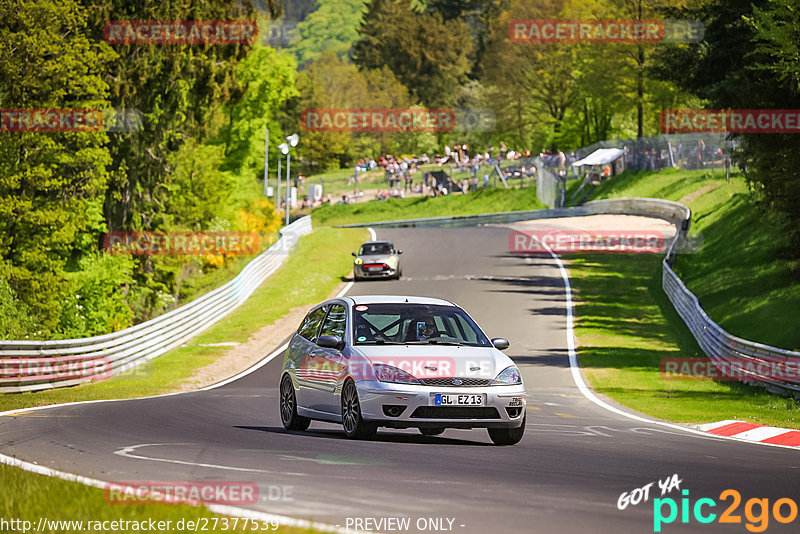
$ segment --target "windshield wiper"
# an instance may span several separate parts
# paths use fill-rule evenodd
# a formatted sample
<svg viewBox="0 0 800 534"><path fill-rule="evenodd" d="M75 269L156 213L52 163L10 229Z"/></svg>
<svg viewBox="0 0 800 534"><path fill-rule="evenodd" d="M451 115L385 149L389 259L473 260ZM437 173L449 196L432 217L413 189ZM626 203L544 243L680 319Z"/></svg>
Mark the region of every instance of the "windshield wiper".
<svg viewBox="0 0 800 534"><path fill-rule="evenodd" d="M363 341L357 342L357 344L362 345L370 345L377 344L382 345L386 344L391 345L401 345L406 343L401 342L381 340L372 340L370 341Z"/></svg>

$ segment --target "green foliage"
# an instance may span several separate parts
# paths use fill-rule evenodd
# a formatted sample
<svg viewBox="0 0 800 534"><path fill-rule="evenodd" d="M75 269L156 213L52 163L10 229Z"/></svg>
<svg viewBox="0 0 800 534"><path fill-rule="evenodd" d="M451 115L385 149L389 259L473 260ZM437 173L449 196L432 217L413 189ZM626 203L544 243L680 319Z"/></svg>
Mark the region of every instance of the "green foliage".
<svg viewBox="0 0 800 534"><path fill-rule="evenodd" d="M190 136L203 143L212 135L216 126L213 120L218 107L239 97L235 70L237 62L245 57L251 46L246 44L232 44L168 45L124 44L114 46L117 56L106 73L113 107L139 109L144 115L144 128L139 132L111 134L109 146L113 160L110 169L114 178L106 193L105 214L111 230L162 230L170 223L167 215L170 190L163 185L167 182L169 156ZM85 1L90 19L90 36L102 42L104 26L108 20L132 19L145 20L227 20L252 17L252 12L229 0L210 0L198 3L151 2L146 0L120 2L112 0Z"/></svg>
<svg viewBox="0 0 800 534"><path fill-rule="evenodd" d="M225 168L233 171L237 174L252 176L263 175L264 141L265 128L270 127L270 143L273 148L283 142L277 123L278 109L290 98L299 94L295 88L295 65L290 57L271 48L256 45L246 58L239 63L236 70L237 79L241 92L241 98L231 105L228 114L228 123L223 131L222 140L225 144Z"/></svg>
<svg viewBox="0 0 800 534"><path fill-rule="evenodd" d="M375 69L387 66L405 85L414 99L428 107L448 106L456 94L461 83L465 82L471 66L469 57L474 47L466 24L458 19L447 19L438 12L417 13L412 7L411 0L372 0L360 30L361 39L354 45L354 61L363 69Z"/></svg>
<svg viewBox="0 0 800 534"><path fill-rule="evenodd" d="M0 339L20 339L31 334L34 327L34 321L30 316L28 307L24 304L20 302L7 280L9 272L9 266L4 262L0 262Z"/></svg>
<svg viewBox="0 0 800 534"><path fill-rule="evenodd" d="M669 80L707 100L711 109L797 109L800 105L800 64L797 60L800 16L796 3L742 0L713 0L683 14L703 20L706 29L704 42L692 45L678 46L665 50L658 58L658 71L662 78ZM739 161L747 166L747 180L764 210L775 211L783 216L781 225L790 237L789 245L781 252L792 257L800 257L800 155L795 134L762 133L740 135Z"/></svg>
<svg viewBox="0 0 800 534"><path fill-rule="evenodd" d="M341 59L347 58L352 46L359 38L358 29L361 22L367 0L327 0L319 2L316 10L309 14L307 18L298 24L297 29L299 34L291 49L301 65L314 61L324 52L333 52Z"/></svg>
<svg viewBox="0 0 800 534"><path fill-rule="evenodd" d="M333 52L325 52L297 76L297 87L300 94L293 102L292 124L300 126L300 114L303 110L319 108L405 108L410 106L411 101L407 90L387 67L373 70L360 71L352 64L339 58ZM303 169L307 172L318 172L322 170L348 166L366 156L399 151L405 148L431 147L432 136L418 133L390 134L386 133L316 132L302 132L298 152L305 155Z"/></svg>
<svg viewBox="0 0 800 534"><path fill-rule="evenodd" d="M77 235L96 223L88 209L89 204L102 195L108 178L106 167L110 161L104 132L3 132L0 147L0 258L9 264L8 284L44 330L56 327L61 300L68 289L63 269L72 252ZM108 89L100 74L111 54L107 46L88 39L85 13L71 0L60 2L48 1L36 2L19 0L0 3L0 100L3 108L68 108L103 109L108 107L106 96Z"/></svg>
<svg viewBox="0 0 800 534"><path fill-rule="evenodd" d="M122 288L133 282L132 273L134 266L133 260L127 256L96 253L82 257L78 264L78 271L66 273L67 279L70 283L70 293L63 303L55 337L66 339L93 336L119 330L132 325L133 313L126 303Z"/></svg>

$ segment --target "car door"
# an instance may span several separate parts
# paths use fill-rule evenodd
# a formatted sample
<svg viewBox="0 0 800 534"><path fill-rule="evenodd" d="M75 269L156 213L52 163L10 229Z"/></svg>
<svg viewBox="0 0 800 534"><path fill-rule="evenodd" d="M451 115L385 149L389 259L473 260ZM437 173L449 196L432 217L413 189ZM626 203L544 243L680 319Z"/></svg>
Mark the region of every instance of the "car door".
<svg viewBox="0 0 800 534"><path fill-rule="evenodd" d="M315 360L319 362L324 372L319 374L320 382L320 396L318 404L314 409L334 414L340 414L341 410L339 397L334 393L344 367L342 351L334 348L317 347L315 354ZM320 336L327 335L332 335L344 340L347 329L347 309L345 305L340 303L332 303L320 331Z"/></svg>
<svg viewBox="0 0 800 534"><path fill-rule="evenodd" d="M319 336L319 332L328 310L329 305L323 305L309 312L297 332L290 342L289 351L289 359L294 367L298 388L296 393L298 406L306 408L311 408L318 403L321 387L318 377L321 367L321 361L315 358L315 354L320 348L316 343Z"/></svg>

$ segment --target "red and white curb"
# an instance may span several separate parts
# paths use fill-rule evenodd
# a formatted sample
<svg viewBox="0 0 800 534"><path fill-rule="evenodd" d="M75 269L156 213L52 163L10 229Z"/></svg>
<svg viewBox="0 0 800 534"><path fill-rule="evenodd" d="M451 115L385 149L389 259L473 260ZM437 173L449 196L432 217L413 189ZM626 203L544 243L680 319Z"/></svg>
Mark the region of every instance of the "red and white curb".
<svg viewBox="0 0 800 534"><path fill-rule="evenodd" d="M800 431L791 429L774 427L733 420L726 420L718 422L699 425L696 428L714 435L767 444L787 446L800 447Z"/></svg>

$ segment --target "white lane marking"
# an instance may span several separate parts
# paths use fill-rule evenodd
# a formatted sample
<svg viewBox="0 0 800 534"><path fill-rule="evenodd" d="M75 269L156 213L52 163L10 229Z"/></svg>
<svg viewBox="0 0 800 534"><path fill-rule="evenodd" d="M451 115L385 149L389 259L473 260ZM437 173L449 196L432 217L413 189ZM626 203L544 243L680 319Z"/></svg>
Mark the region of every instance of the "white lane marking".
<svg viewBox="0 0 800 534"><path fill-rule="evenodd" d="M354 283L353 281L349 281L336 296L336 298L339 298L343 296L353 287Z"/></svg>
<svg viewBox="0 0 800 534"><path fill-rule="evenodd" d="M377 236L375 231L372 227L367 228L367 229L370 234L371 239L372 241L376 241L377 240Z"/></svg>
<svg viewBox="0 0 800 534"><path fill-rule="evenodd" d="M241 517L293 527L346 534L353 531L329 524L310 521L287 516L279 515L226 505L215 505L205 505L209 511L217 514L235 517ZM108 487L109 482L57 470L17 459L0 453L0 463L41 475L48 476L82 484L102 490ZM135 492L135 486L121 486ZM120 486L117 482L113 484Z"/></svg>
<svg viewBox="0 0 800 534"><path fill-rule="evenodd" d="M547 244L542 244L555 261L565 286L565 304L567 316L566 321L567 325L566 336L571 374L574 381L580 392L589 400L598 406L615 414L641 422L667 427L708 439L716 440L725 439L725 437L712 435L701 431L671 423L649 419L621 410L603 401L590 390L584 381L581 373L574 342L573 299L572 301L571 285L568 273L561 260ZM797 447L754 442L733 438L734 440L749 443L758 443L765 445L797 450Z"/></svg>
<svg viewBox="0 0 800 534"><path fill-rule="evenodd" d="M282 471L273 471L262 469L238 467L188 461L133 454L136 449L147 447L170 446L192 446L195 444L187 443L153 443L149 444L141 444L125 447L114 452L114 454L127 458L185 465L224 470L244 472L252 472L273 474L278 473L291 476L313 476L303 473L298 473Z"/></svg>

